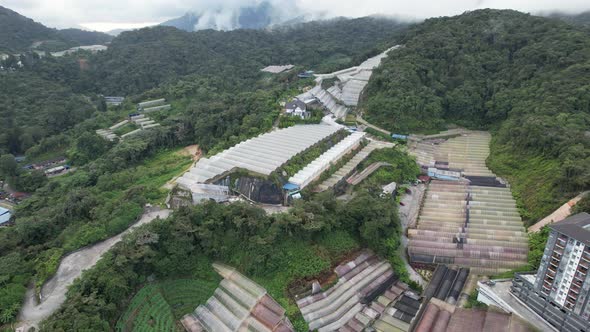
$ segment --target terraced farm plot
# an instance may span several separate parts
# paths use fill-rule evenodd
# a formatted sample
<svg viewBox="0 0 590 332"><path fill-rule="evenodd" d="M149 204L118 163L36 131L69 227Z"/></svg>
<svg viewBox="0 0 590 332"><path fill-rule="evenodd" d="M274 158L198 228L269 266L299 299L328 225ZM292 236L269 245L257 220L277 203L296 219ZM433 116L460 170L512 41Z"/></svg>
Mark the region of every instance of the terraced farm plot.
<svg viewBox="0 0 590 332"><path fill-rule="evenodd" d="M176 319L179 319L186 314L191 312L200 304L205 303L215 290L219 282L218 280L210 281L206 281L191 279L181 279L161 282L160 285L163 295L169 304Z"/></svg>
<svg viewBox="0 0 590 332"><path fill-rule="evenodd" d="M147 332L172 331L183 331L182 327L177 323L177 319L190 312L198 305L205 302L213 293L219 280L208 281L195 279L180 279L178 280L170 280L144 286L133 298L126 311L119 319L116 325L116 331L143 331Z"/></svg>

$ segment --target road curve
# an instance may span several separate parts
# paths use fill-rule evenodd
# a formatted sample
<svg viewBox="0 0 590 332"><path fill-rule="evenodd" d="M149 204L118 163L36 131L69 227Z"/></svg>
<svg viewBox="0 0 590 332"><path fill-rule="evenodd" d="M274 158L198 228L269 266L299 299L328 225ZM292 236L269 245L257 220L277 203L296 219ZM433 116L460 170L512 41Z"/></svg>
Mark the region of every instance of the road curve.
<svg viewBox="0 0 590 332"><path fill-rule="evenodd" d="M67 289L73 284L74 280L81 276L82 272L93 267L103 255L133 229L150 222L158 218L165 219L170 215L171 210L155 208L148 208L144 213L139 221L120 234L103 241L69 254L62 259L55 275L42 286L41 293L41 302L37 303L35 296L34 287L29 287L22 307L18 317L19 322L19 327L24 327L24 331L27 331L29 327L38 327L39 323L57 310L65 302Z"/></svg>

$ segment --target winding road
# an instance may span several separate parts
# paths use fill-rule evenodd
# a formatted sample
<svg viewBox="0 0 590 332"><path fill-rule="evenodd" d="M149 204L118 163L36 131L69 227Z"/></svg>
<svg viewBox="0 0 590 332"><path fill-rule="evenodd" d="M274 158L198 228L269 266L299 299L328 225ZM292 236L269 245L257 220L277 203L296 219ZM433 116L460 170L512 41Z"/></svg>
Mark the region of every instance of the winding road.
<svg viewBox="0 0 590 332"><path fill-rule="evenodd" d="M117 243L121 241L124 236L129 233L135 228L148 223L158 218L164 219L168 217L172 211L171 210L156 208L147 208L139 221L120 234L103 241L77 251L73 252L62 258L56 274L44 284L41 290L41 302L37 303L34 286L30 287L26 294L25 300L18 317L20 323L19 326L23 331L27 331L30 327L34 327L38 328L40 322L51 315L63 304L66 299L66 293L69 287L73 284L74 280L81 276L82 272L93 267L103 255Z"/></svg>

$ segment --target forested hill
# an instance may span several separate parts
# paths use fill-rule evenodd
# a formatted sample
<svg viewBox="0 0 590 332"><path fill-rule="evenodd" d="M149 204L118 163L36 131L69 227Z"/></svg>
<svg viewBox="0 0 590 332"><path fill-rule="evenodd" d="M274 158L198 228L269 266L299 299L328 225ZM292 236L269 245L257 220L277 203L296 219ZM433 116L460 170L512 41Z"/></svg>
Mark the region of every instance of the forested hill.
<svg viewBox="0 0 590 332"><path fill-rule="evenodd" d="M260 70L268 65L291 64L321 71L328 71L359 63L369 56L375 55L393 43L397 35L408 25L392 20L367 17L349 20L337 19L329 21L312 22L272 31L252 30L217 31L211 30L188 32L169 27L152 27L123 33L113 40L108 50L89 59L91 69L71 81L72 86L109 94L128 94L141 92L165 82L173 82L183 76L193 74L209 77L224 77L228 85L247 85L252 78L259 78L262 74Z"/></svg>
<svg viewBox="0 0 590 332"><path fill-rule="evenodd" d="M571 15L559 13L554 13L548 16L549 17L559 19L569 23L572 24L584 26L588 28L590 28L590 11L586 11L578 14Z"/></svg>
<svg viewBox="0 0 590 332"><path fill-rule="evenodd" d="M45 138L67 130L91 115L98 105L96 94L133 96L154 88L174 85L181 80L189 82L191 86L201 86L205 89L237 96L245 92L253 92L259 88L258 81L270 82L273 75L262 73L260 69L272 64L295 64L300 69L315 69L319 71L330 71L356 64L396 43L402 31L407 25L384 19L363 18L351 20L338 20L308 23L272 31L237 30L228 32L211 31L187 32L170 27L156 27L123 33L113 41L108 50L94 54L83 52L63 57L42 57L29 53L0 62L5 67L15 68L14 70L0 71L0 118L9 119L0 123L0 153L22 154ZM88 66L81 68L79 61L82 57ZM16 65L18 59L25 65L22 69Z"/></svg>
<svg viewBox="0 0 590 332"><path fill-rule="evenodd" d="M371 79L363 106L369 119L397 132L405 133L438 130L451 123L472 128L491 129L494 133L491 158L487 161L496 173L505 176L510 180L527 217L534 219L540 218L563 201L565 197L590 187L590 35L581 28L553 19L537 17L513 11L479 10L454 17L430 19L410 29L405 37L405 47L391 54Z"/></svg>
<svg viewBox="0 0 590 332"><path fill-rule="evenodd" d="M85 45L102 44L110 41L112 37L104 33L85 31L78 29L72 29L58 30L49 28L17 13L7 8L0 6L0 52L15 53L23 52L30 49L35 42L41 42L37 49L51 51L61 51L76 46Z"/></svg>

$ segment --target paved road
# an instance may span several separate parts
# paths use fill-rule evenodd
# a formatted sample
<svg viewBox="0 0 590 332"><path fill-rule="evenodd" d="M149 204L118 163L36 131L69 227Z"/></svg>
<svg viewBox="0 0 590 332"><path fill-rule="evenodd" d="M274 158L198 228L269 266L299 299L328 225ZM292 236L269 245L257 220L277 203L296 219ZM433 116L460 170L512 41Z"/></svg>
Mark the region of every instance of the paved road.
<svg viewBox="0 0 590 332"><path fill-rule="evenodd" d="M376 126L368 122L361 117L363 116L357 115L357 119L356 117L357 122L358 122L366 126L383 133L387 135L391 135L391 132Z"/></svg>
<svg viewBox="0 0 590 332"><path fill-rule="evenodd" d="M93 267L103 255L133 229L144 224L148 223L157 218L166 218L170 215L171 210L152 208L144 213L139 221L125 231L113 237L65 256L62 260L55 275L42 287L41 294L41 301L38 305L35 298L34 287L30 287L28 291L22 308L18 318L21 323L20 325L26 327L25 331L32 326L38 327L38 324L44 319L48 317L60 307L65 300L68 287L81 275L83 271Z"/></svg>

